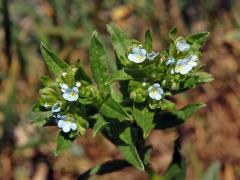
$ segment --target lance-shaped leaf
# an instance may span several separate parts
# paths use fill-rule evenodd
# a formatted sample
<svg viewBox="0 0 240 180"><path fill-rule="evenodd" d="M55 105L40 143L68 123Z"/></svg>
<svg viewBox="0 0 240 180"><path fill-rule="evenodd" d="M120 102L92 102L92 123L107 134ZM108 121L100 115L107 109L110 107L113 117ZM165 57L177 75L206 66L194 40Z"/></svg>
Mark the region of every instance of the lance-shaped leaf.
<svg viewBox="0 0 240 180"><path fill-rule="evenodd" d="M169 56L174 56L175 50L175 34L177 33L177 29L178 28L174 27L169 31L168 35L169 39Z"/></svg>
<svg viewBox="0 0 240 180"><path fill-rule="evenodd" d="M57 76L67 69L68 68L68 64L57 56L57 55L45 47L43 43L42 43L40 47L40 48L44 61L50 70L52 72Z"/></svg>
<svg viewBox="0 0 240 180"><path fill-rule="evenodd" d="M75 80L78 81L83 80L88 82L91 83L91 79L90 78L84 70L83 68L80 60L78 60L77 65L78 68L75 74Z"/></svg>
<svg viewBox="0 0 240 180"><path fill-rule="evenodd" d="M138 139L135 138L137 138L133 132L134 132L133 129L134 128L131 122L130 121L126 121L120 122L112 121L103 131L104 136L108 138L110 141L116 145L126 161L127 161L131 164L137 168L141 170L144 170L144 165L142 159L141 159L138 151L135 144Z"/></svg>
<svg viewBox="0 0 240 180"><path fill-rule="evenodd" d="M96 121L93 127L93 137L95 137L98 133L102 131L102 129L109 123L99 114L97 114L93 116L93 119L96 119Z"/></svg>
<svg viewBox="0 0 240 180"><path fill-rule="evenodd" d="M213 81L214 79L214 78L211 74L204 72L198 72L194 73L190 73L188 76L190 77L184 82L184 88L191 88L197 86L197 85Z"/></svg>
<svg viewBox="0 0 240 180"><path fill-rule="evenodd" d="M192 48L197 50L201 48L205 43L209 35L209 32L203 32L189 36L186 38L187 42L189 42L190 43Z"/></svg>
<svg viewBox="0 0 240 180"><path fill-rule="evenodd" d="M109 118L117 119L121 120L124 120L129 119L129 115L128 114L121 105L109 96L102 104L100 108L100 113L105 116Z"/></svg>
<svg viewBox="0 0 240 180"><path fill-rule="evenodd" d="M118 27L113 24L109 24L107 27L109 33L110 33L112 40L113 47L119 60L120 60L122 64L126 65L128 62L128 60L126 56L126 49L130 47L131 43L130 39L129 39L125 33L121 31Z"/></svg>
<svg viewBox="0 0 240 180"><path fill-rule="evenodd" d="M145 39L144 46L147 51L147 52L151 52L153 48L152 45L152 38L150 30L146 31L145 35Z"/></svg>
<svg viewBox="0 0 240 180"><path fill-rule="evenodd" d="M178 126L183 123L193 115L196 111L205 106L205 104L200 103L196 103L194 104L190 104L179 110L171 112L163 112L155 113L154 120L155 124L156 124L155 128L158 129L163 129L172 128Z"/></svg>
<svg viewBox="0 0 240 180"><path fill-rule="evenodd" d="M63 152L65 150L69 148L72 143L74 139L72 138L70 138L66 135L68 134L65 134L61 131L60 131L57 136L57 146L55 152L55 154L56 156Z"/></svg>
<svg viewBox="0 0 240 180"><path fill-rule="evenodd" d="M143 107L139 105L135 104L133 108L133 111L134 117L138 126L142 129L144 138L147 138L149 134L154 127L153 116L154 118L154 113L149 110L147 106L145 107Z"/></svg>
<svg viewBox="0 0 240 180"><path fill-rule="evenodd" d="M107 60L106 52L103 46L97 37L97 33L95 31L92 36L89 53L90 55L90 66L94 79L97 84L99 88L103 88L104 86L105 81L109 78L109 71L108 67Z"/></svg>
<svg viewBox="0 0 240 180"><path fill-rule="evenodd" d="M125 123L120 125L119 125L118 129L120 132L119 134L120 142L117 143L118 148L125 159L130 163L137 168L141 170L144 170L144 165L140 157L134 142L135 142L135 140L133 136L131 124L128 122Z"/></svg>
<svg viewBox="0 0 240 180"><path fill-rule="evenodd" d="M107 80L105 83L107 85L112 83L113 82L118 81L129 80L133 79L133 77L125 72L123 68L122 70L117 71L112 74Z"/></svg>
<svg viewBox="0 0 240 180"><path fill-rule="evenodd" d="M38 127L42 127L43 126L49 121L52 116L52 115L51 111L41 112L33 111L35 112L30 115L33 117L32 123L34 123L32 124Z"/></svg>
<svg viewBox="0 0 240 180"><path fill-rule="evenodd" d="M175 142L174 146L174 150L173 157L172 161L166 172L165 172L163 176L159 177L159 179L166 180L174 179L181 180L185 180L186 176L186 171L187 169L186 162L185 158L181 155L180 150L180 143L178 138Z"/></svg>

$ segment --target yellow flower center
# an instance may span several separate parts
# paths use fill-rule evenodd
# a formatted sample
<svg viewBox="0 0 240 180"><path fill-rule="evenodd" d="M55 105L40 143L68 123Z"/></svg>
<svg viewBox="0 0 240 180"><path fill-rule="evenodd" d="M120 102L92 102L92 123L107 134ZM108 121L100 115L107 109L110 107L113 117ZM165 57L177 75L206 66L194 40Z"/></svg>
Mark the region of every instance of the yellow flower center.
<svg viewBox="0 0 240 180"><path fill-rule="evenodd" d="M141 61L142 60L142 56L140 55L138 55L137 58L138 61Z"/></svg>
<svg viewBox="0 0 240 180"><path fill-rule="evenodd" d="M180 65L177 67L178 71L182 71L183 69L183 67L184 66Z"/></svg>
<svg viewBox="0 0 240 180"><path fill-rule="evenodd" d="M152 94L156 95L155 94L157 93L157 89L153 89L152 92Z"/></svg>
<svg viewBox="0 0 240 180"><path fill-rule="evenodd" d="M74 91L73 93L72 91L71 96L74 97L75 95Z"/></svg>

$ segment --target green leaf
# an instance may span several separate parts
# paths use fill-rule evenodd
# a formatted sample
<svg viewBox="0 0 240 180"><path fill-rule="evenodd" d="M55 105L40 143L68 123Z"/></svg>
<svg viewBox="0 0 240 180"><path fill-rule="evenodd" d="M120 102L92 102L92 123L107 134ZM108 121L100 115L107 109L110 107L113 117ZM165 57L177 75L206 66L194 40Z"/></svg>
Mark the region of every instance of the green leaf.
<svg viewBox="0 0 240 180"><path fill-rule="evenodd" d="M133 79L133 77L125 72L123 68L122 70L117 71L112 74L107 80L105 83L107 85L111 84L112 82L117 81L129 80Z"/></svg>
<svg viewBox="0 0 240 180"><path fill-rule="evenodd" d="M178 126L183 123L193 115L196 111L205 106L205 104L200 103L196 103L194 104L190 104L179 110L171 112L161 112L155 113L154 120L155 124L156 124L155 128L158 129L163 129L172 128Z"/></svg>
<svg viewBox="0 0 240 180"><path fill-rule="evenodd" d="M178 138L175 142L174 146L174 150L172 162L171 163L167 170L161 178L165 180L185 180L186 176L186 171L187 169L186 162L185 158L181 155L180 150L180 143Z"/></svg>
<svg viewBox="0 0 240 180"><path fill-rule="evenodd" d="M136 139L136 134L134 134L133 128L134 128L131 122L129 121L123 121L119 123L120 122L115 121L111 121L108 126L104 129L102 133L103 133L105 137L107 137L110 141L116 145L121 153L125 159L127 161L131 164L137 168L141 170L144 170L144 166L137 149L135 143L137 141L139 141L139 139Z"/></svg>
<svg viewBox="0 0 240 180"><path fill-rule="evenodd" d="M98 133L102 131L102 130L108 123L101 115L97 114L92 117L95 119L96 119L96 121L93 128L93 137L95 137Z"/></svg>
<svg viewBox="0 0 240 180"><path fill-rule="evenodd" d="M70 138L66 135L68 134L65 134L61 131L60 131L57 136L57 146L55 151L55 155L57 156L65 150L69 148L72 143L74 139L72 138Z"/></svg>
<svg viewBox="0 0 240 180"><path fill-rule="evenodd" d="M146 31L145 35L145 39L144 46L147 51L147 52L151 52L153 48L152 45L152 38L150 30Z"/></svg>
<svg viewBox="0 0 240 180"><path fill-rule="evenodd" d="M57 56L57 55L45 47L46 46L42 43L40 47L41 52L44 60L49 69L57 76L67 69L68 68L68 64Z"/></svg>
<svg viewBox="0 0 240 180"><path fill-rule="evenodd" d="M80 61L79 59L77 65L78 68L76 72L75 73L75 80L78 81L83 80L88 82L91 83L91 79L90 78L84 70Z"/></svg>
<svg viewBox="0 0 240 180"><path fill-rule="evenodd" d="M40 79L42 84L44 85L42 86L49 86L53 84L53 81L47 76L42 76Z"/></svg>
<svg viewBox="0 0 240 180"><path fill-rule="evenodd" d="M129 63L127 58L126 57L126 49L130 47L131 43L130 39L129 39L125 33L121 31L118 27L113 24L109 24L107 27L109 33L110 33L112 40L113 47L119 60L121 61L121 63L125 65Z"/></svg>
<svg viewBox="0 0 240 180"><path fill-rule="evenodd" d="M129 116L122 106L117 102L114 100L109 96L102 104L100 108L100 113L105 116L109 118L117 119L121 120L125 120L129 119Z"/></svg>
<svg viewBox="0 0 240 180"><path fill-rule="evenodd" d="M220 179L219 174L220 176L221 166L220 162L216 161L217 162L212 163L210 166L207 170L202 179L205 180L216 180Z"/></svg>
<svg viewBox="0 0 240 180"><path fill-rule="evenodd" d="M152 147L153 146L149 145L144 149L144 164L147 165L148 165L151 158L152 151Z"/></svg>
<svg viewBox="0 0 240 180"><path fill-rule="evenodd" d="M33 124L34 125L38 127L42 127L43 126L49 121L52 116L52 115L51 111L48 111L44 112L35 112L31 114L33 115L31 115L33 118L32 122Z"/></svg>
<svg viewBox="0 0 240 180"><path fill-rule="evenodd" d="M190 77L184 82L184 88L191 88L197 86L197 85L213 81L214 79L214 78L211 74L204 72L198 72L194 73L190 73L188 76Z"/></svg>
<svg viewBox="0 0 240 180"><path fill-rule="evenodd" d="M146 107L142 107L138 105L135 104L133 108L133 112L137 125L143 130L143 134L144 138L147 138L149 134L154 127L153 116L154 118L154 113L149 110L147 106Z"/></svg>
<svg viewBox="0 0 240 180"><path fill-rule="evenodd" d="M174 27L169 31L168 35L169 39L169 56L174 56L175 50L175 35L177 32L178 31L176 27Z"/></svg>
<svg viewBox="0 0 240 180"><path fill-rule="evenodd" d="M197 50L201 48L205 43L209 35L209 32L200 32L202 33L195 34L187 37L186 40L186 41L190 43L192 48Z"/></svg>
<svg viewBox="0 0 240 180"><path fill-rule="evenodd" d="M162 110L164 110L175 111L176 109L176 105L172 102L166 99L163 99L161 102L160 106Z"/></svg>
<svg viewBox="0 0 240 180"><path fill-rule="evenodd" d="M106 52L103 46L97 37L97 33L95 32L94 32L91 39L90 48L89 55L90 53L90 67L93 74L94 79L98 86L100 88L104 87L105 80L106 81L109 77L109 71L107 61Z"/></svg>
<svg viewBox="0 0 240 180"><path fill-rule="evenodd" d="M141 170L144 170L144 166L142 160L141 160L135 145L134 143L133 136L131 130L131 126L126 126L122 131L119 136L120 138L123 142L123 144L119 144L118 147L120 151L126 160L130 163L137 168Z"/></svg>

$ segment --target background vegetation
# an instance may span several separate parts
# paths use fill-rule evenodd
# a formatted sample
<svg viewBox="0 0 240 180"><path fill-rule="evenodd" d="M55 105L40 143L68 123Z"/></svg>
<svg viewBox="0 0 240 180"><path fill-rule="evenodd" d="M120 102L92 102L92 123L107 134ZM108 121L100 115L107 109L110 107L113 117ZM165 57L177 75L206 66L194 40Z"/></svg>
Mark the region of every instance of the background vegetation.
<svg viewBox="0 0 240 180"><path fill-rule="evenodd" d="M48 73L41 57L39 47L41 40L69 63L73 63L81 57L88 72L88 48L92 31L97 30L113 58L114 56L109 37L106 30L106 23L114 22L134 38L143 40L145 31L150 27L154 38L154 48L161 51L167 47L167 31L175 25L179 28L179 35L185 35L207 30L212 33L203 50L203 57L202 61L206 63L206 70L215 76L215 81L192 90L187 94L178 95L175 100L180 108L190 102L197 101L204 102L208 105L189 121L175 130L170 130L162 132L153 132L148 140L154 146L152 161L153 169L159 173L165 171L172 157L174 141L178 136L182 136L182 150L188 164L187 179L209 179L211 175L218 174L223 179L232 180L240 178L240 114L239 110L240 94L240 65L239 61L240 55L240 2L236 0L124 0L117 1L113 0L93 0L89 1L81 0L2 0L0 7L0 144L0 179L15 179L19 180L36 179L74 179L78 175L92 166L116 158L120 158L120 155L114 146L100 135L93 139L91 132L87 132L86 136L77 140L70 150L58 157L54 156L56 128L52 127L37 129L30 124L32 118L31 107L37 97L40 86L39 77ZM124 175L124 179L146 179L145 174L131 167L125 170L100 177L95 176L91 179L121 179Z"/></svg>

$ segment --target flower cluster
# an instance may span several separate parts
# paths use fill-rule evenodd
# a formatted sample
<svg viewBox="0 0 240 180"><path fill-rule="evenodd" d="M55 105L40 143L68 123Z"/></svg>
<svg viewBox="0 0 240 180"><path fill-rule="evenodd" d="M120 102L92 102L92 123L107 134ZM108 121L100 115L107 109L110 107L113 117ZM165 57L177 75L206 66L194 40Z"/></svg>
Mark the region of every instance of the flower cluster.
<svg viewBox="0 0 240 180"><path fill-rule="evenodd" d="M140 156L138 150L145 151L145 147L136 147L143 142L143 138L147 138L152 129L165 128L173 127L179 125L179 122L184 122L182 117L188 117L202 105L197 104L184 108L184 111L177 110L175 103L170 101L170 97L178 93L185 91L198 85L213 80L212 76L205 72L201 72L200 55L200 49L207 38L208 32L201 33L183 38L184 37L176 38L176 27L169 31L169 48L165 51L155 51L152 46L153 45L150 31L146 31L144 43L129 38L119 29L113 25L109 25L108 30L112 37L112 42L118 61L118 69L112 73L107 62L115 62L107 60L106 50L97 37L97 32L93 33L89 51L89 61L92 77L87 74L79 61L74 65L70 65L63 61L43 45L41 47L44 59L47 65L56 77L56 81L52 81L49 77L45 76L41 79L44 87L40 90L40 96L33 108L34 111L40 113L40 118L37 118L37 124L42 126L54 123L59 130L57 151L65 149L65 145L69 145L69 140L73 140L79 135L83 135L87 128L92 128L94 136L101 131L115 144L119 147L119 142L123 143L126 148L122 148L121 151L126 151L127 155L123 156L131 163L137 167L144 168L143 162L135 164L133 163L141 161L141 157L145 157L144 153ZM169 123L169 118L180 118ZM131 133L128 132L134 132L134 138ZM179 113L179 117L175 115Z"/></svg>
<svg viewBox="0 0 240 180"><path fill-rule="evenodd" d="M84 121L83 118L75 118L81 116L78 112L82 104L86 104L90 100L95 98L94 94L95 94L91 84L83 80L79 81L76 77L76 68L71 67L67 71L60 74L57 78L57 82L53 82L48 79L46 79L48 86L40 90L40 97L38 102L35 107L45 111L50 111L54 120L56 124L63 133L78 133L79 130L78 127L82 130L81 125L80 121ZM81 124L86 124L85 122Z"/></svg>
<svg viewBox="0 0 240 180"><path fill-rule="evenodd" d="M136 86L137 83L129 83L130 89L130 98L137 102L144 102L147 98L147 93L149 98L151 108L151 104L156 103L155 104L164 99L166 95L172 92L165 92L168 90L172 90L176 91L179 87L181 82L181 77L177 76L177 74L186 75L196 67L198 66L199 54L198 50L194 50L191 45L186 39L181 37L176 39L174 45L174 50L169 54L158 53L154 51L150 51L149 54L146 49L144 49L142 45L134 46L128 54L127 56L129 61L138 64L143 63L147 59L156 61L155 66L157 66L156 72L153 70L148 72L148 77L144 77L144 85L140 86L140 83ZM157 57L159 54L164 61L159 65ZM173 76L168 76L165 72L169 72ZM156 78L158 76L162 77L160 79ZM148 79L151 78L150 82ZM159 106L153 106L156 107L161 107ZM155 68L152 66L153 69Z"/></svg>
<svg viewBox="0 0 240 180"><path fill-rule="evenodd" d="M132 48L132 51L128 56L129 61L136 63L141 63L145 61L146 59L153 60L157 57L159 53L157 53L154 51L153 51L149 53L147 53L146 49L142 48L142 45L140 45L137 47Z"/></svg>

